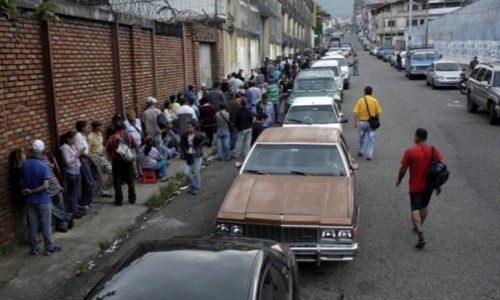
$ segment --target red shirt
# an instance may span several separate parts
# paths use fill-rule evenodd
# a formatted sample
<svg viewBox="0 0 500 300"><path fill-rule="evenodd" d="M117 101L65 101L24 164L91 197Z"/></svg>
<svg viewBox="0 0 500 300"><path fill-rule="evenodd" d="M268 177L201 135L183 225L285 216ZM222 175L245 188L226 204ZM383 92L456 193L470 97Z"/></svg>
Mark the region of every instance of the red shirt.
<svg viewBox="0 0 500 300"><path fill-rule="evenodd" d="M426 174L430 164L432 156L431 146L425 144L421 144L406 150L403 158L401 164L404 166L409 167L410 171L410 181L409 179L410 192L424 192L428 190L426 184ZM443 158L439 150L434 146L435 152L435 157L442 162Z"/></svg>
<svg viewBox="0 0 500 300"><path fill-rule="evenodd" d="M116 154L116 150L118 147L116 135L117 133L124 142L124 135L125 131L123 130L118 130L116 133L110 136L106 145L106 151L111 152L114 159L120 159L121 157L117 152ZM134 149L138 146L136 141L130 133L128 133L130 145L130 148Z"/></svg>

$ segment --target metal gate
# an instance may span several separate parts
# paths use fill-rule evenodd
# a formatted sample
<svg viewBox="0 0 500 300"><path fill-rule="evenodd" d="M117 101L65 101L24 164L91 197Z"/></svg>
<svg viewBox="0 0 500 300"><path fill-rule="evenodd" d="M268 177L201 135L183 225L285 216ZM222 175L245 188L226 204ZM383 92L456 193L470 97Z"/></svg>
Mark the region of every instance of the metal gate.
<svg viewBox="0 0 500 300"><path fill-rule="evenodd" d="M209 43L200 43L199 47L200 63L201 83L205 83L207 87L208 88L212 86L212 73L211 50L211 44Z"/></svg>

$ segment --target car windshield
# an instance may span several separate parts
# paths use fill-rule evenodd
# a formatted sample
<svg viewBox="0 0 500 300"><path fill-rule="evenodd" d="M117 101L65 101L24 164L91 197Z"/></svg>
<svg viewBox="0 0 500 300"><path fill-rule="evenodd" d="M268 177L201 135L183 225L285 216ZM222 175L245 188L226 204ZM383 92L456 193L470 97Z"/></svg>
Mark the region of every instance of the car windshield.
<svg viewBox="0 0 500 300"><path fill-rule="evenodd" d="M459 64L455 63L437 63L436 66L435 70L438 71L460 71L461 69Z"/></svg>
<svg viewBox="0 0 500 300"><path fill-rule="evenodd" d="M498 71L494 73L494 78L492 84L493 87L500 87L500 71Z"/></svg>
<svg viewBox="0 0 500 300"><path fill-rule="evenodd" d="M339 77L339 71L337 67L333 66L314 66L313 64L312 69L313 70L332 70L334 74L335 77Z"/></svg>
<svg viewBox="0 0 500 300"><path fill-rule="evenodd" d="M308 145L300 144L257 144L250 154L242 172L249 174L256 174L308 176L347 176L344 160L337 145L322 145L312 144Z"/></svg>
<svg viewBox="0 0 500 300"><path fill-rule="evenodd" d="M330 60L336 60L338 63L340 67L345 66L347 66L346 59L341 57L329 57L325 59Z"/></svg>
<svg viewBox="0 0 500 300"><path fill-rule="evenodd" d="M335 83L334 78L302 78L300 79L296 79L295 82L294 86L293 91L301 91L322 90L336 90L336 86Z"/></svg>
<svg viewBox="0 0 500 300"><path fill-rule="evenodd" d="M412 55L411 59L416 60L428 60L437 59L439 56L437 52L417 52Z"/></svg>
<svg viewBox="0 0 500 300"><path fill-rule="evenodd" d="M297 105L290 108L285 120L285 124L327 124L338 123L338 120L333 109L333 105L309 105L305 106Z"/></svg>
<svg viewBox="0 0 500 300"><path fill-rule="evenodd" d="M395 51L393 50L386 50L385 53L387 55L391 55L395 53Z"/></svg>
<svg viewBox="0 0 500 300"><path fill-rule="evenodd" d="M337 52L342 51L338 48L331 48L327 51L330 52Z"/></svg>

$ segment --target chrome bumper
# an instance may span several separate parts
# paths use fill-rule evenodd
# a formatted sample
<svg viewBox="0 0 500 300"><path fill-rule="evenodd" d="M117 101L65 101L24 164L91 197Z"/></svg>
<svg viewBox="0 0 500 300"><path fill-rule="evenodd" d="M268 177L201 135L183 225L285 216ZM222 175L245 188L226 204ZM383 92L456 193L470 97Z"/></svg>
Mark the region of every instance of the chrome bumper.
<svg viewBox="0 0 500 300"><path fill-rule="evenodd" d="M415 70L410 70L409 74L410 73L412 75L426 75L427 70L422 70L419 69Z"/></svg>
<svg viewBox="0 0 500 300"><path fill-rule="evenodd" d="M316 262L319 267L321 262L344 261L352 261L357 253L359 248L357 242L352 244L331 244L327 245L323 244L307 245L289 245L293 252L298 263L299 262Z"/></svg>
<svg viewBox="0 0 500 300"><path fill-rule="evenodd" d="M448 81L436 80L435 83L436 86L454 86L458 87L460 82L461 81L455 80L457 81Z"/></svg>

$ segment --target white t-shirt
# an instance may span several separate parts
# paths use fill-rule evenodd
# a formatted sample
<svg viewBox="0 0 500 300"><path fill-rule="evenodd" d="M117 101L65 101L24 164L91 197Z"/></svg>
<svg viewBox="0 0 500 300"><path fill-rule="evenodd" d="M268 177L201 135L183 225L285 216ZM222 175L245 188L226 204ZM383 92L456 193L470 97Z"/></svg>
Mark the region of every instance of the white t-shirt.
<svg viewBox="0 0 500 300"><path fill-rule="evenodd" d="M140 133L142 130L142 125L140 119L136 118L135 120L135 127L131 124L128 120L124 121L124 125L126 126L126 132L131 134L138 145L138 147L139 149L142 143L142 137ZM136 127L137 127L137 129L135 128Z"/></svg>
<svg viewBox="0 0 500 300"><path fill-rule="evenodd" d="M183 105L178 109L177 110L175 116L176 119L178 115L185 114L191 114L192 116L192 120L196 120L197 121L198 119L195 112L193 108L187 105Z"/></svg>
<svg viewBox="0 0 500 300"><path fill-rule="evenodd" d="M86 136L84 136L81 132L77 132L76 137L76 143L75 141L74 147L78 150L82 148L84 148L84 153L87 154L88 154L89 147L88 145Z"/></svg>

